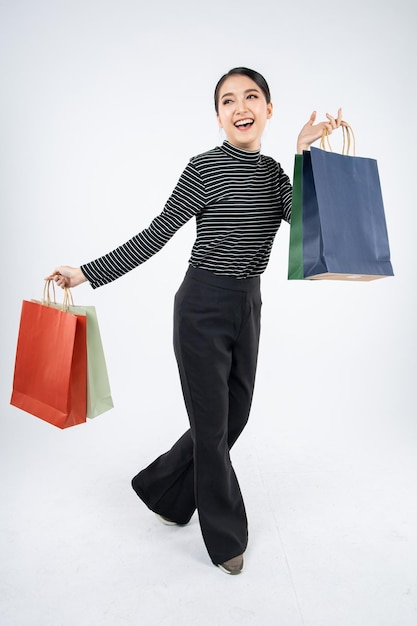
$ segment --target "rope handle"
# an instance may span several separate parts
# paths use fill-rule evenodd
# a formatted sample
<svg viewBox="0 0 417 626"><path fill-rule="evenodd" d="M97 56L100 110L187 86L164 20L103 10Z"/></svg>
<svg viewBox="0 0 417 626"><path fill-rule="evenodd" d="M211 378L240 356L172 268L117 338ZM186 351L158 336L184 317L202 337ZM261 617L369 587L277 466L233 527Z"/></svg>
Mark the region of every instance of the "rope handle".
<svg viewBox="0 0 417 626"><path fill-rule="evenodd" d="M70 306L74 306L74 301L72 293L70 289L66 287L64 287L64 297L62 307L63 310L68 311Z"/></svg>
<svg viewBox="0 0 417 626"><path fill-rule="evenodd" d="M52 302L53 303L56 304L56 298L55 285L54 281L50 280L46 279L48 280L45 280L43 292L41 302L44 305L50 306ZM52 282L53 298L53 302L51 299L51 294L50 292L51 288L51 284Z"/></svg>
<svg viewBox="0 0 417 626"><path fill-rule="evenodd" d="M57 305L56 298L55 282L50 279L45 280L45 281L41 303L46 306ZM68 312L70 306L74 306L74 301L72 293L70 289L66 287L63 288L64 294L63 301L61 306L61 310ZM51 298L51 284L52 288L53 300Z"/></svg>
<svg viewBox="0 0 417 626"><path fill-rule="evenodd" d="M356 141L354 133L350 125L345 122L341 122L341 126L343 134L343 138L342 155L349 155L352 144L353 146L353 156L356 156ZM321 139L320 144L320 149L327 150L333 152L329 139L329 134L327 130L328 129L324 129Z"/></svg>

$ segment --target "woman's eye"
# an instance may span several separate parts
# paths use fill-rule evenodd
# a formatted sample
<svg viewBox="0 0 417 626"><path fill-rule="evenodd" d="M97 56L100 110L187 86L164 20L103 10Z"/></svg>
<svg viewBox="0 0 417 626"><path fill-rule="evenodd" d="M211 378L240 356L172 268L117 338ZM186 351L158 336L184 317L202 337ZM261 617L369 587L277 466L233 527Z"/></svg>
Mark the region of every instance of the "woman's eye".
<svg viewBox="0 0 417 626"><path fill-rule="evenodd" d="M223 101L223 104L226 105L231 103L232 101L231 99L227 99Z"/></svg>
<svg viewBox="0 0 417 626"><path fill-rule="evenodd" d="M258 96L255 94L249 94L248 97L248 99L253 99L251 98L256 99Z"/></svg>

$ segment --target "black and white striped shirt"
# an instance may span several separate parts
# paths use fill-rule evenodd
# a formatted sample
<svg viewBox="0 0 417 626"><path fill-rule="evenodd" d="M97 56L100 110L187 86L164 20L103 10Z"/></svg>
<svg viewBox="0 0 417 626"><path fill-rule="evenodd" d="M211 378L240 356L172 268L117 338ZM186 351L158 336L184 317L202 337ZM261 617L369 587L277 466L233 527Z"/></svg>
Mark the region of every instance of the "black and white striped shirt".
<svg viewBox="0 0 417 626"><path fill-rule="evenodd" d="M278 163L270 157L240 149L225 141L223 145L190 159L161 214L156 217L147 228L113 251L80 267L93 288L111 282L146 261L163 247L179 228L194 216L196 218L197 234L189 262L192 266L211 271L215 274L233 276L240 279L261 275L268 263L273 242L282 220L290 221L292 190L290 180Z"/></svg>

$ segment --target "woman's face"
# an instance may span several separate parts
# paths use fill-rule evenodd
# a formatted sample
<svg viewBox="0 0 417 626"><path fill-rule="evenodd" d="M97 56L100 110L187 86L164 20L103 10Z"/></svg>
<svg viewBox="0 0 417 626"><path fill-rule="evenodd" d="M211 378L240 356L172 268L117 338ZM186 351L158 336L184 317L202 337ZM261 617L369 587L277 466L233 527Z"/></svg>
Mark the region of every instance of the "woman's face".
<svg viewBox="0 0 417 626"><path fill-rule="evenodd" d="M234 75L227 78L222 85L219 92L218 109L218 120L220 127L224 129L228 141L233 145L239 148L252 151L260 149L261 139L267 120L272 117L273 103L267 103L264 93L256 83L245 75Z"/></svg>

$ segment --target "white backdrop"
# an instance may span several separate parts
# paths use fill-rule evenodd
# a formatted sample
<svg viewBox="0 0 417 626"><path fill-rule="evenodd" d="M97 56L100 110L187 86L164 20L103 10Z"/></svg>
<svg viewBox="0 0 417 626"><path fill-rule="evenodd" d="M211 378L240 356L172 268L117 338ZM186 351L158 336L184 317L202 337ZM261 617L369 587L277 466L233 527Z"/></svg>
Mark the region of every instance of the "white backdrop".
<svg viewBox="0 0 417 626"><path fill-rule="evenodd" d="M315 108L320 118L341 106L357 137L357 154L378 159L395 277L371 283L291 282L286 280L289 228L284 224L278 235L269 266L263 278L263 330L258 379L251 421L241 446L264 440L268 454L273 454L275 440L284 436L296 446L327 441L329 454L345 455L353 462L360 443L397 450L399 459L411 458L416 444L416 363L414 238L417 224L413 189L416 99L414 10L411 0L383 3L372 0L352 0L346 9L330 0L287 2L232 0L227 2L111 0L33 1L0 2L1 90L1 164L0 171L2 299L0 403L1 452L6 474L9 460L19 458L23 464L46 462L53 449L72 464L75 455L102 454L106 472L130 475L166 448L187 425L171 345L172 299L186 269L194 235L194 223L187 224L155 258L115 283L95 291L85 284L73 292L77 304L95 304L98 313L116 408L90 424L61 432L9 405L21 300L41 297L43 278L58 264L80 265L113 248L143 228L161 211L189 157L221 142L211 96L219 76L235 65L247 65L263 73L270 84L275 110L263 142L263 152L277 158L291 177L297 133ZM335 150L341 137L334 137Z"/></svg>

